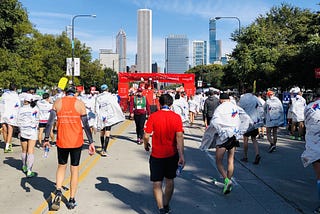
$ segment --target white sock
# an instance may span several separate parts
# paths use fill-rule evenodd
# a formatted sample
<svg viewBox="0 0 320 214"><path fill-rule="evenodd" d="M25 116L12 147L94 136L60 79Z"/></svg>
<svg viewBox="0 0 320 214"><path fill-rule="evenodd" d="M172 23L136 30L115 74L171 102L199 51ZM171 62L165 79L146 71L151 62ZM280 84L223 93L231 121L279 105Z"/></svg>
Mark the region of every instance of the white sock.
<svg viewBox="0 0 320 214"><path fill-rule="evenodd" d="M32 168L34 161L34 155L32 154L28 154L27 157L27 166L29 172L30 170L31 172Z"/></svg>
<svg viewBox="0 0 320 214"><path fill-rule="evenodd" d="M5 147L6 150L9 149L9 145L11 144L7 143L6 142Z"/></svg>
<svg viewBox="0 0 320 214"><path fill-rule="evenodd" d="M26 153L22 153L21 156L21 158L23 166L26 166Z"/></svg>

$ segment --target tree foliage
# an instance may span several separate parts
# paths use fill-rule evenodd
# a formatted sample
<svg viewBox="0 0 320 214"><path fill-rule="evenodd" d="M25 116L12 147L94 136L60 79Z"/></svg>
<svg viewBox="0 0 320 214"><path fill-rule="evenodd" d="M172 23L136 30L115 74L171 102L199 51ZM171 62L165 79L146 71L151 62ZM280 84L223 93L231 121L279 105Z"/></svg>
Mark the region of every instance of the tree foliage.
<svg viewBox="0 0 320 214"><path fill-rule="evenodd" d="M213 64L209 65L199 65L192 68L187 71L186 73L194 73L195 75L195 81L202 80L204 86L210 86L218 88L220 88L222 85L221 81L224 73L223 72L223 66L221 65L216 64Z"/></svg>
<svg viewBox="0 0 320 214"><path fill-rule="evenodd" d="M26 9L22 7L21 3L17 0L1 0L0 9L0 87L7 88L10 82L15 82L18 87L46 87L51 88L56 86L60 78L66 76L66 58L71 57L71 43L65 31L58 35L42 34L35 30L29 20ZM97 60L92 62L91 49L76 39L75 42L75 57L80 58L80 64L81 76L74 78L75 85L83 84L88 87L94 84L102 84L105 80L104 72ZM112 82L110 77L109 82Z"/></svg>
<svg viewBox="0 0 320 214"><path fill-rule="evenodd" d="M246 84L252 84L256 79L258 89L262 90L274 86L279 86L285 89L294 85L313 88L318 84L314 76L314 68L320 67L319 54L319 14L314 13L309 10L305 10L285 4L280 5L282 6L272 8L265 16L259 16L254 23L243 29L241 35L233 38L238 43L231 55L233 59L225 68L225 75L223 79L226 85L236 85L241 87Z"/></svg>

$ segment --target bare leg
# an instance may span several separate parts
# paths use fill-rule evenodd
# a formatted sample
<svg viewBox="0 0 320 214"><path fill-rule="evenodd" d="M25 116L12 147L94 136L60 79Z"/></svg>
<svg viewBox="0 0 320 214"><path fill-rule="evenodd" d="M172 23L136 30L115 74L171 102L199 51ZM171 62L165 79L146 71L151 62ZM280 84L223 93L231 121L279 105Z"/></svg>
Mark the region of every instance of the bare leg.
<svg viewBox="0 0 320 214"><path fill-rule="evenodd" d="M169 179L165 178L165 190L163 200L163 204L164 206L168 206L169 204L174 191L174 181L173 179Z"/></svg>
<svg viewBox="0 0 320 214"><path fill-rule="evenodd" d="M11 143L12 139L13 130L13 126L8 124L7 131L7 136L6 143Z"/></svg>
<svg viewBox="0 0 320 214"><path fill-rule="evenodd" d="M155 181L157 182L153 182L153 192L157 205L159 209L163 208L163 196L162 185L162 181Z"/></svg>
<svg viewBox="0 0 320 214"><path fill-rule="evenodd" d="M271 127L267 127L266 129L267 139L271 146L273 144L273 140L271 136L271 130L272 128Z"/></svg>
<svg viewBox="0 0 320 214"><path fill-rule="evenodd" d="M216 163L218 170L224 179L227 177L227 173L224 168L223 163L222 164L224 154L226 150L227 149L223 148L216 147Z"/></svg>
<svg viewBox="0 0 320 214"><path fill-rule="evenodd" d="M71 173L70 188L70 198L74 198L76 193L78 184L79 170L79 166L71 166L70 169Z"/></svg>
<svg viewBox="0 0 320 214"><path fill-rule="evenodd" d="M243 137L243 144L244 154L244 158L247 158L248 148L248 139L249 141L248 137L244 136Z"/></svg>
<svg viewBox="0 0 320 214"><path fill-rule="evenodd" d="M299 128L298 133L299 131L299 137L303 137L304 135L304 122L299 122Z"/></svg>
<svg viewBox="0 0 320 214"><path fill-rule="evenodd" d="M38 140L40 144L41 146L42 144L42 140L43 138L42 137L44 129L45 128L39 128L38 136Z"/></svg>
<svg viewBox="0 0 320 214"><path fill-rule="evenodd" d="M63 164L58 164L58 166L56 174L56 187L57 189L61 189L62 187L62 185L65 175L67 164L61 165Z"/></svg>
<svg viewBox="0 0 320 214"><path fill-rule="evenodd" d="M228 151L228 167L227 176L230 180L232 178L234 171L234 159L235 147L234 147Z"/></svg>
<svg viewBox="0 0 320 214"><path fill-rule="evenodd" d="M7 134L8 136L7 124L2 124L2 131L3 137L5 144L7 141Z"/></svg>
<svg viewBox="0 0 320 214"><path fill-rule="evenodd" d="M256 156L259 154L259 149L258 142L256 138L257 137L251 137L253 144Z"/></svg>
<svg viewBox="0 0 320 214"><path fill-rule="evenodd" d="M278 127L274 127L272 128L273 136L273 144L276 145L277 141L277 133Z"/></svg>

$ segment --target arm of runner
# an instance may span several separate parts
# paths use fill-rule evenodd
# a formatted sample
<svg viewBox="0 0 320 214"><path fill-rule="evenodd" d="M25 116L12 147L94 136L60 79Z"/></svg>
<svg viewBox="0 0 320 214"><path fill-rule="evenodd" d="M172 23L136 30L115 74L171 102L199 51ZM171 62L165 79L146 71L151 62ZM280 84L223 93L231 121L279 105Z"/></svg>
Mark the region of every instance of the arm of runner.
<svg viewBox="0 0 320 214"><path fill-rule="evenodd" d="M177 148L179 155L179 159L178 164L180 164L184 166L185 165L184 152L184 141L183 132L177 132L176 134Z"/></svg>
<svg viewBox="0 0 320 214"><path fill-rule="evenodd" d="M92 136L92 134L90 130L90 127L88 121L87 115L81 115L81 119L83 126L83 128L85 132L87 137L90 144L94 143Z"/></svg>
<svg viewBox="0 0 320 214"><path fill-rule="evenodd" d="M150 136L151 135L145 132L143 137L144 147L146 151L149 151L151 146L149 142Z"/></svg>
<svg viewBox="0 0 320 214"><path fill-rule="evenodd" d="M50 112L50 114L45 130L45 134L43 147L49 146L49 147L51 146L49 142L49 136L53 126L56 116L56 110L52 109Z"/></svg>
<svg viewBox="0 0 320 214"><path fill-rule="evenodd" d="M85 114L86 115L81 115L81 119L83 126L83 128L86 134L87 138L89 142L89 155L93 155L95 153L95 149L94 142L92 136L92 132L91 134L90 127L88 121L87 115Z"/></svg>

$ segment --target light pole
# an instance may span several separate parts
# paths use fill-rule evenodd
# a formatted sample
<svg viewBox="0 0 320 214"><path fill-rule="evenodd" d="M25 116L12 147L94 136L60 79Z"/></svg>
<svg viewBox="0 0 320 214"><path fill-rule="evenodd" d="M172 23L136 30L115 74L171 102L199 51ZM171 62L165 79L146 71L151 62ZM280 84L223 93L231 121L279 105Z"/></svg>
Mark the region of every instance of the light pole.
<svg viewBox="0 0 320 214"><path fill-rule="evenodd" d="M224 19L236 19L238 22L238 36L240 36L241 32L241 23L239 18L234 16L228 16L224 17L215 17L215 20Z"/></svg>
<svg viewBox="0 0 320 214"><path fill-rule="evenodd" d="M96 16L97 15L85 14L79 14L81 15L77 15L73 16L72 21L72 42L71 40L72 44L72 79L71 81L73 86L74 82L74 72L75 68L74 63L74 50L75 46L74 41L74 23L76 18L81 17L91 17L95 18Z"/></svg>

